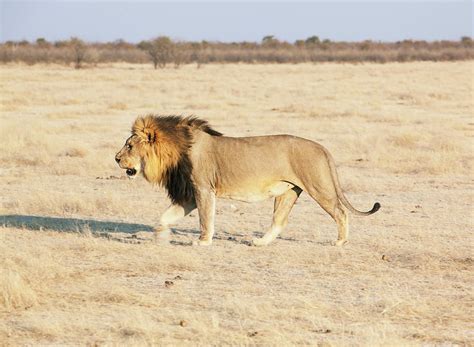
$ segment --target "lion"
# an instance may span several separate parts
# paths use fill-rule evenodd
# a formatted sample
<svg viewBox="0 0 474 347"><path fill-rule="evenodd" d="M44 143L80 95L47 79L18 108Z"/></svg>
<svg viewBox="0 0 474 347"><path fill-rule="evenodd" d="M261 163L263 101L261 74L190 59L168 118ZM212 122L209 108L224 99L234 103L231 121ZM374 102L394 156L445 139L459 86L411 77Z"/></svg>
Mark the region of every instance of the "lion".
<svg viewBox="0 0 474 347"><path fill-rule="evenodd" d="M130 136L123 147L116 155L115 160L131 179L141 173L147 181L165 187L172 203L161 216L159 226L154 229L157 239L167 240L171 231L171 226L197 208L200 222L200 236L197 245L211 245L213 239L216 198L226 198L248 202L256 202L275 197L272 224L268 231L260 238L253 239L253 246L265 246L272 242L286 227L291 209L302 192L306 192L336 221L338 236L334 244L340 246L348 241L348 210L357 215L368 216L379 210L380 205L377 201L370 211L364 212L355 209L346 198L341 188L333 159L328 150L316 142L292 135L280 135L245 137L228 137L213 129L207 121L194 117L146 115L138 117L133 124Z"/></svg>

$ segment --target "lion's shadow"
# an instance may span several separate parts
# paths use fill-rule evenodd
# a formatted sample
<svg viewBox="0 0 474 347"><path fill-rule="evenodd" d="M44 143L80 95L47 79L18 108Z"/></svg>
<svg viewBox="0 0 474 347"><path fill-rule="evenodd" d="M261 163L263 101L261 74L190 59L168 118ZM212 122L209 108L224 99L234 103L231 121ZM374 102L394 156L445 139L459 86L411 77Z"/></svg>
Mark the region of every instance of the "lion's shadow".
<svg viewBox="0 0 474 347"><path fill-rule="evenodd" d="M112 232L132 234L139 232L152 232L153 228L147 225L130 223L104 221L100 221L87 219L48 217L25 215L0 215L0 225L7 227L23 228L31 230L49 230L63 232L84 232L89 231L93 233L108 233Z"/></svg>
<svg viewBox="0 0 474 347"><path fill-rule="evenodd" d="M132 241L140 243L140 241L150 241L150 238L145 238L136 235L143 232L153 232L153 227L148 225L131 223L103 221L87 219L51 217L24 215L0 215L0 226L26 229L31 230L44 230L61 232L80 233L90 233L95 236L103 237L122 242L127 242ZM173 228L172 233L178 235L198 235L201 233L197 230L193 230L177 229ZM221 237L216 237L216 239L224 239L239 243L246 243L245 241L241 241L233 237L224 235ZM171 244L187 246L192 244L191 242L172 240ZM113 237L118 233L122 233L128 235L124 237Z"/></svg>
<svg viewBox="0 0 474 347"><path fill-rule="evenodd" d="M26 215L0 215L0 226L18 228L22 228L30 230L47 230L60 232L83 233L90 233L95 236L108 238L122 242L127 242L131 241L140 243L142 241L150 241L150 239L135 235L142 232L153 232L152 226L142 224L94 220L88 219L49 217ZM230 233L223 231L216 235L215 234L214 239L223 240L246 245L251 245L250 241L246 240L243 234ZM173 228L172 231L174 235L189 236L199 235L201 231L190 229L186 230ZM191 241L172 240L171 244L187 246L191 245ZM112 237L112 233L122 233L128 235L124 238ZM296 241L296 239L280 237L278 238L287 241ZM255 236L261 237L264 234L260 232L253 232Z"/></svg>

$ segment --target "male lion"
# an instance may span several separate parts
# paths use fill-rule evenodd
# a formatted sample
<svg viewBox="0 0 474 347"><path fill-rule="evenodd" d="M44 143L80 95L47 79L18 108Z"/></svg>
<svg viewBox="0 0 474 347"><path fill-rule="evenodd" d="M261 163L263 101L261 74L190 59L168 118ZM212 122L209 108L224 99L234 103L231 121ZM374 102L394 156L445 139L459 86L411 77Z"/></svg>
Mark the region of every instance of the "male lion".
<svg viewBox="0 0 474 347"><path fill-rule="evenodd" d="M287 224L289 212L302 191L306 191L337 223L338 231L337 245L342 245L347 242L348 230L348 218L346 209L358 215L369 215L375 213L381 206L377 202L369 212L358 211L349 203L341 190L333 158L323 146L310 140L288 135L280 135L236 138L224 136L211 128L206 121L194 117L162 116L149 115L144 117L138 117L132 127L132 135L127 139L123 148L117 153L115 160L129 177L136 177L141 171L148 182L162 184L167 190L172 203L161 217L160 224L155 230L159 238L167 239L170 232L170 226L189 213L197 207L199 216L201 233L198 245L211 245L214 232L215 198L219 197L251 202L263 200L275 196L273 220L270 230L261 238L252 240L255 246L267 245L277 237Z"/></svg>

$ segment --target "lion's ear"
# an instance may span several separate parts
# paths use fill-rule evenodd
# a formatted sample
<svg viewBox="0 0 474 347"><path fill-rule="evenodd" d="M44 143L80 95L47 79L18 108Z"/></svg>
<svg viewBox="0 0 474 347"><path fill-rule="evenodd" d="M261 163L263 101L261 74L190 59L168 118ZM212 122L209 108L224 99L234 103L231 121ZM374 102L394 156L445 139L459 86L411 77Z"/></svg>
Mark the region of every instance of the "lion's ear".
<svg viewBox="0 0 474 347"><path fill-rule="evenodd" d="M146 138L147 142L151 144L155 142L156 138L156 135L154 130L152 129L144 129L144 131Z"/></svg>
<svg viewBox="0 0 474 347"><path fill-rule="evenodd" d="M150 144L154 143L157 139L157 134L158 130L154 117L149 115L145 117L138 117L132 127L132 133L136 135L144 142L150 143Z"/></svg>

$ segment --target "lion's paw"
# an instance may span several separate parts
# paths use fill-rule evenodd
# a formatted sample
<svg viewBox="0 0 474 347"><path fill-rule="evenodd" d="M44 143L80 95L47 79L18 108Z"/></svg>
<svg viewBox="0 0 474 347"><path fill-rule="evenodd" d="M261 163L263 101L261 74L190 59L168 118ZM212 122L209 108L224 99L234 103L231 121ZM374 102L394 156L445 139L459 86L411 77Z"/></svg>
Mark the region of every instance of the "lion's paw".
<svg viewBox="0 0 474 347"><path fill-rule="evenodd" d="M252 240L252 245L255 246L259 247L263 246L267 246L270 242L264 238L255 238L253 239Z"/></svg>
<svg viewBox="0 0 474 347"><path fill-rule="evenodd" d="M212 240L195 240L197 241L193 241L193 246L210 246L212 244Z"/></svg>
<svg viewBox="0 0 474 347"><path fill-rule="evenodd" d="M170 240L160 239L155 239L154 243L157 245L164 246L169 245L171 244Z"/></svg>
<svg viewBox="0 0 474 347"><path fill-rule="evenodd" d="M331 245L336 246L342 246L348 242L348 240L337 240L331 243L333 244Z"/></svg>
<svg viewBox="0 0 474 347"><path fill-rule="evenodd" d="M159 233L155 232L154 235L154 240L156 244L163 245L168 245L170 242L170 233L168 232L161 232Z"/></svg>

